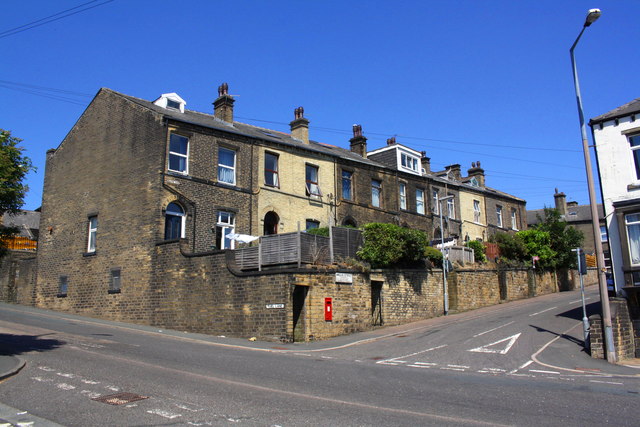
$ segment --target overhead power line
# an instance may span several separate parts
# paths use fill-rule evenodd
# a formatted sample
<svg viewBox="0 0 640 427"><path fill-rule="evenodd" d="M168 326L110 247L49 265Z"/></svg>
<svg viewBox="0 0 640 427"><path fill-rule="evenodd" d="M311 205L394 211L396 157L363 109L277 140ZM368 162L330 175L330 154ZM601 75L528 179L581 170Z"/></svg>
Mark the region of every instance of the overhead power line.
<svg viewBox="0 0 640 427"><path fill-rule="evenodd" d="M38 27L45 25L76 14L101 6L114 1L115 0L106 0L101 3L90 6L87 6L102 0L93 0L74 7L37 20L11 29L0 32L0 38L4 38Z"/></svg>

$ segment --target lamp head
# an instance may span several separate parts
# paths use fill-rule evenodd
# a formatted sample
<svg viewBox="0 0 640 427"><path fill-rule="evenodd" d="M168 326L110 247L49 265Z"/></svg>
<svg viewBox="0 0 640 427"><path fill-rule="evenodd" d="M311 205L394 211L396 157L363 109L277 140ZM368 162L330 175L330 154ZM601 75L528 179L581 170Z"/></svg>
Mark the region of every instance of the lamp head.
<svg viewBox="0 0 640 427"><path fill-rule="evenodd" d="M588 27L600 17L601 13L600 9L595 8L589 10L586 19L584 26L584 27Z"/></svg>

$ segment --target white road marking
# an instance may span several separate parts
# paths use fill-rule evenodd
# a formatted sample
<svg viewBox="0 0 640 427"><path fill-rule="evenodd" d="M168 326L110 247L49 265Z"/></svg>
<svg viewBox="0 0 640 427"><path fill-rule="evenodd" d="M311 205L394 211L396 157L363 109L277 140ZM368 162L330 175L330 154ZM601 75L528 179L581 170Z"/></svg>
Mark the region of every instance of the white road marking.
<svg viewBox="0 0 640 427"><path fill-rule="evenodd" d="M95 399L101 396L103 396L99 393L93 392L89 390L83 390L82 389L81 394L87 395L90 399Z"/></svg>
<svg viewBox="0 0 640 427"><path fill-rule="evenodd" d="M182 416L181 414L177 414L167 411L160 409L154 409L152 410L148 410L145 412L152 414L161 416L168 419L172 419L177 418Z"/></svg>
<svg viewBox="0 0 640 427"><path fill-rule="evenodd" d="M50 379L46 379L41 377L32 377L33 380L40 382L51 382L54 380Z"/></svg>
<svg viewBox="0 0 640 427"><path fill-rule="evenodd" d="M583 301L581 300L583 299L577 299L579 300L570 301L569 304L573 304L579 302ZM590 297L586 297L585 299L586 300L584 301L589 300L591 299Z"/></svg>
<svg viewBox="0 0 640 427"><path fill-rule="evenodd" d="M99 384L101 382L91 380L83 379L81 379L81 383L82 382L86 384L93 385Z"/></svg>
<svg viewBox="0 0 640 427"><path fill-rule="evenodd" d="M448 364L447 366L453 368L462 368L467 369L471 368L469 366L459 365Z"/></svg>
<svg viewBox="0 0 640 427"><path fill-rule="evenodd" d="M498 368L484 368L478 371L480 373L502 373L506 372L506 370Z"/></svg>
<svg viewBox="0 0 640 427"><path fill-rule="evenodd" d="M514 323L516 321L512 321L510 322L505 324L494 328L480 333L473 336L473 337L477 337L485 334L488 333L492 332L496 330Z"/></svg>
<svg viewBox="0 0 640 427"><path fill-rule="evenodd" d="M489 344L472 349L468 350L468 351L472 352L487 353L506 354L511 348L522 333L518 333L518 334L505 338ZM508 342L507 343L506 347L502 349L494 349L488 348L504 342Z"/></svg>
<svg viewBox="0 0 640 427"><path fill-rule="evenodd" d="M40 366L39 369L47 372L50 372L55 371L53 370L55 369L44 366Z"/></svg>
<svg viewBox="0 0 640 427"><path fill-rule="evenodd" d="M444 367L440 367L441 370L446 370L461 371L465 371L465 369L464 368L460 368Z"/></svg>
<svg viewBox="0 0 640 427"><path fill-rule="evenodd" d="M69 378L75 378L76 376L76 375L69 373L57 373L57 375L62 377Z"/></svg>
<svg viewBox="0 0 640 427"><path fill-rule="evenodd" d="M618 382L601 381L595 380L589 380L589 382L598 383L608 384L617 385L624 385L624 383Z"/></svg>
<svg viewBox="0 0 640 427"><path fill-rule="evenodd" d="M433 366L437 365L436 363L426 362L414 362L414 365L424 365Z"/></svg>
<svg viewBox="0 0 640 427"><path fill-rule="evenodd" d="M417 365L413 364L411 365L407 365L407 366L415 368L429 369L433 367L434 366L426 365Z"/></svg>
<svg viewBox="0 0 640 427"><path fill-rule="evenodd" d="M434 347L421 351L413 353L407 355L389 359L377 362L379 364L389 364L385 362L408 363L405 361L400 361L400 359L408 358L409 357L428 352L445 347L448 345L439 345L441 346Z"/></svg>
<svg viewBox="0 0 640 427"><path fill-rule="evenodd" d="M509 374L513 374L520 370L525 368L534 362L531 360L528 361L519 367L509 372Z"/></svg>
<svg viewBox="0 0 640 427"><path fill-rule="evenodd" d="M114 386L106 386L106 388L112 391L116 392L120 390L118 387Z"/></svg>
<svg viewBox="0 0 640 427"><path fill-rule="evenodd" d="M559 372L554 371L538 370L530 369L529 372L541 373L552 374L559 374Z"/></svg>
<svg viewBox="0 0 640 427"><path fill-rule="evenodd" d="M546 309L539 312L534 313L529 315L529 317L532 317L542 313L558 308L556 307L553 307Z"/></svg>
<svg viewBox="0 0 640 427"><path fill-rule="evenodd" d="M69 384L63 383L58 383L57 386L57 388L64 390L72 390L76 388L75 386Z"/></svg>
<svg viewBox="0 0 640 427"><path fill-rule="evenodd" d="M294 353L294 355L303 356L311 357L312 356L311 354L299 353Z"/></svg>

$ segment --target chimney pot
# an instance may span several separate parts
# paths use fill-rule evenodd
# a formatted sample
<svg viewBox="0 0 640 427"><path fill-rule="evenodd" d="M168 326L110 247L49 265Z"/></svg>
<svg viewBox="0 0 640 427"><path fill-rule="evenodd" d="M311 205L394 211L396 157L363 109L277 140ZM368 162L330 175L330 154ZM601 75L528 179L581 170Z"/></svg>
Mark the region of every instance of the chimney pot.
<svg viewBox="0 0 640 427"><path fill-rule="evenodd" d="M396 140L395 136L392 137L387 139L387 145L391 145L396 144Z"/></svg>
<svg viewBox="0 0 640 427"><path fill-rule="evenodd" d="M301 140L305 144L309 144L309 129L308 131L309 120L304 117L304 108L301 106L294 109L294 120L290 124L291 132L291 136L296 139Z"/></svg>
<svg viewBox="0 0 640 427"><path fill-rule="evenodd" d="M362 126L358 124L354 124L352 128L353 130L353 136L350 140L350 147L351 151L359 155L364 158L368 157L367 156L367 138L363 136Z"/></svg>
<svg viewBox="0 0 640 427"><path fill-rule="evenodd" d="M214 117L229 123L233 123L233 105L235 101L228 93L228 83L222 83L218 88L218 98L213 102L214 108Z"/></svg>

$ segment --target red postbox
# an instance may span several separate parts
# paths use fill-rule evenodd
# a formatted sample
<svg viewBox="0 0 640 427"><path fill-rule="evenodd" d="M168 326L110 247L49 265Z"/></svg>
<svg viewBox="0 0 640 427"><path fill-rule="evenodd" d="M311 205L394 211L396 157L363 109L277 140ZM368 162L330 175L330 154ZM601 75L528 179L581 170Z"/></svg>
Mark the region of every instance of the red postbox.
<svg viewBox="0 0 640 427"><path fill-rule="evenodd" d="M324 307L324 311L325 321L332 321L332 310L333 312L332 305L332 298L325 298Z"/></svg>

